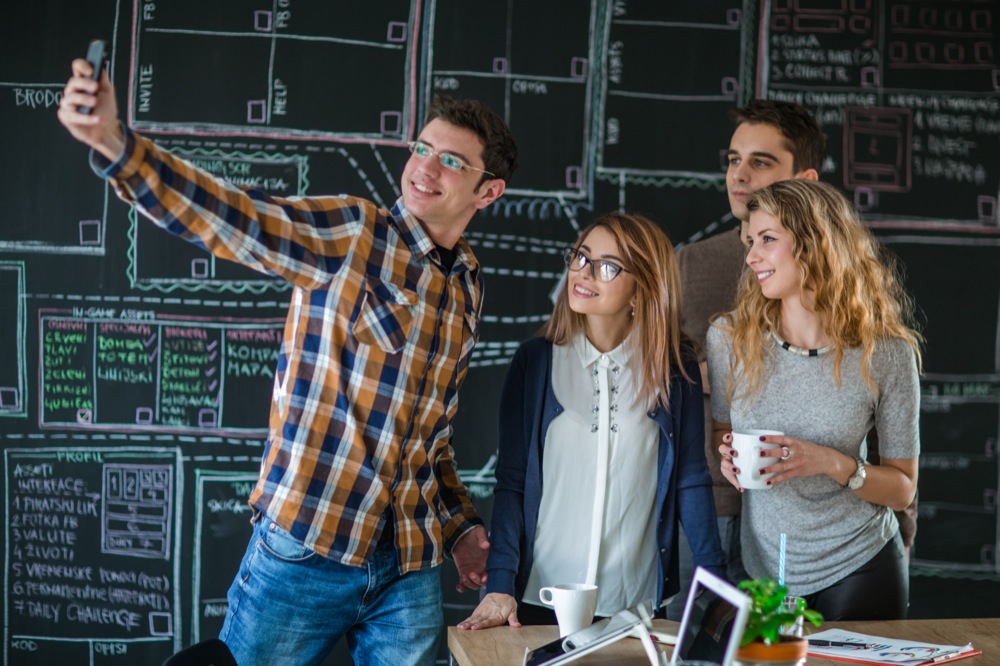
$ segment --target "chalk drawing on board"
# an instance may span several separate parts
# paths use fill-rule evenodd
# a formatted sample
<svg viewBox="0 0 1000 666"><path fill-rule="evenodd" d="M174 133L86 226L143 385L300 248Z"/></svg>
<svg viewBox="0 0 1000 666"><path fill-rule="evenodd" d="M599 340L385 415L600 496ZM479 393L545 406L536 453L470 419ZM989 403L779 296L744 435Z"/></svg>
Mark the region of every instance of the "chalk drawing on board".
<svg viewBox="0 0 1000 666"><path fill-rule="evenodd" d="M815 6L805 3L763 2L762 39L758 70L761 97L802 103L814 112L826 135L828 147L844 146L829 153L838 160L829 179L857 193L854 198L868 223L876 228L960 231L980 235L1000 235L1000 220L994 203L1000 194L1000 173L988 167L995 158L996 139L1000 136L1000 119L995 72L1000 68L1000 55L995 47L1000 10L994 3L963 1L927 6L888 0L884 2Z"/></svg>
<svg viewBox="0 0 1000 666"><path fill-rule="evenodd" d="M471 497L476 498L486 498L492 496L494 487L496 483L495 474L497 458L496 454L491 454L486 463L481 467L477 469L457 469L460 479L466 487Z"/></svg>
<svg viewBox="0 0 1000 666"><path fill-rule="evenodd" d="M214 12L191 12L183 5L146 5L153 8L136 14L127 114L131 127L165 133L212 135L244 135L320 141L362 141L402 145L412 131L420 0L394 0L368 5L360 13L354 4L343 0L324 3L278 3L269 10L236 7Z"/></svg>
<svg viewBox="0 0 1000 666"><path fill-rule="evenodd" d="M68 448L6 449L4 453L5 522L4 631L3 664L55 643L69 663L94 663L109 642L125 645L123 654L131 654L128 647L141 643L165 643L170 653L180 648L180 557L178 533L181 523L179 498L183 496L180 449L152 447L99 447L73 446ZM114 528L128 516L127 521L150 521L160 541L152 550L135 541L139 548L104 548L107 526ZM131 489L115 486L122 473L137 475ZM136 529L123 530L138 539Z"/></svg>
<svg viewBox="0 0 1000 666"><path fill-rule="evenodd" d="M508 195L506 191L504 196L492 204L485 210L480 212L481 217L493 216L513 219L520 218L531 221L557 220L565 217L571 229L578 233L586 224L581 225L578 218L581 214L592 211L592 204L590 200L584 201L577 201L568 199L560 194L552 197Z"/></svg>
<svg viewBox="0 0 1000 666"><path fill-rule="evenodd" d="M0 324L0 354L6 361L0 368L0 416L23 418L27 416L27 370L25 340L26 328L25 295L25 262L15 261L0 261L0 293L6 306L4 315Z"/></svg>
<svg viewBox="0 0 1000 666"><path fill-rule="evenodd" d="M109 197L109 188L91 172L84 159L53 159L56 150L47 146L55 141L52 120L64 84L25 84L0 82L0 94L13 93L18 107L24 97L26 109L17 109L17 117L27 116L0 129L0 139L9 151L7 158L19 168L9 170L0 181L0 203L5 209L5 222L0 227L0 252L103 256L106 249L106 219ZM39 186L39 180L51 187L57 182L62 191L73 191L74 197L52 196L53 192L30 196ZM23 153L18 149L25 137L31 137L29 149ZM58 224L39 223L41 220L59 220ZM48 175L43 180L37 176L41 173ZM4 136L15 133L16 137Z"/></svg>
<svg viewBox="0 0 1000 666"><path fill-rule="evenodd" d="M40 312L40 426L46 428L211 434L264 434L267 428L268 406L282 338L284 319L213 319L160 317L154 320L125 320L106 317L75 317L53 311Z"/></svg>
<svg viewBox="0 0 1000 666"><path fill-rule="evenodd" d="M52 20L51 8L33 3L7 8L0 38L18 56L5 58L0 83L0 96L4 101L5 121L0 129L0 145L4 145L5 161L17 168L6 168L0 181L0 204L4 211L4 222L0 226L0 252L68 255L103 256L106 249L106 214L109 190L88 168L84 150L66 153L68 134L54 120L66 81L70 75L70 55L84 57L89 37L104 36L109 40L111 74L114 79L114 56L118 51L115 37L121 16L121 0L109 0L88 6L84 25L72 20Z"/></svg>
<svg viewBox="0 0 1000 666"><path fill-rule="evenodd" d="M484 367L496 365L508 365L521 342L517 340L508 340L504 341L490 341L478 343L471 360L470 367ZM517 324L522 325L526 323L535 323L540 327L549 318L549 314L532 316L528 315L515 318Z"/></svg>
<svg viewBox="0 0 1000 666"><path fill-rule="evenodd" d="M544 294L560 281L566 270L560 253L575 241L580 229L570 227L567 220L557 218L547 230L560 237L550 238L509 233L499 233L471 230L466 232L466 238L480 260L488 284L503 284L508 293L529 294ZM496 302L482 314L481 322L494 332L492 340L483 336L475 348L470 363L471 368L508 365L522 339L522 331L539 328L549 318L552 304L542 297L521 303L507 299L502 302ZM528 302L537 302L537 310L532 310Z"/></svg>
<svg viewBox="0 0 1000 666"><path fill-rule="evenodd" d="M661 182L665 185L687 184L692 179L718 180L720 176L713 150L720 145L719 121L726 122L726 113L744 99L748 79L747 66L743 55L748 38L743 2L712 2L693 13L689 4L665 3L639 8L629 4L607 3L601 47L602 66L596 88L597 121L596 160L599 177L670 176L678 180ZM677 133L684 133L684 142L675 141Z"/></svg>
<svg viewBox="0 0 1000 666"><path fill-rule="evenodd" d="M252 513L248 498L257 480L257 474L252 472L236 472L195 469L194 507L195 513L194 538L192 606L191 627L193 643L208 637L218 635L228 608L227 591L238 569L252 530L249 520Z"/></svg>
<svg viewBox="0 0 1000 666"><path fill-rule="evenodd" d="M106 464L104 468L102 531L102 553L166 559L170 554L173 469L167 466Z"/></svg>
<svg viewBox="0 0 1000 666"><path fill-rule="evenodd" d="M892 78L901 78L915 75L924 79L923 85L935 86L938 82L943 90L958 90L964 81L949 80L961 73L985 74L988 78L996 70L998 55L996 45L997 14L995 8L980 2L950 2L945 5L915 6L901 2L890 3L886 26L886 40L889 45L887 67Z"/></svg>
<svg viewBox="0 0 1000 666"><path fill-rule="evenodd" d="M908 192L911 186L912 144L912 112L908 109L897 109L844 107L844 187L849 190L861 187L871 190L898 192Z"/></svg>
<svg viewBox="0 0 1000 666"><path fill-rule="evenodd" d="M730 211L722 215L719 219L711 221L693 233L687 239L676 241L674 247L678 250L686 245L694 243L716 234L725 229L734 229L736 225L736 219Z"/></svg>
<svg viewBox="0 0 1000 666"><path fill-rule="evenodd" d="M673 193L679 193L690 202L697 202L700 208L714 211L721 204L727 209L726 197L725 172L694 174L690 176L647 176L620 169L616 170L602 169L597 173L596 186L613 191L618 211L662 211L664 196L662 190L666 189ZM676 231L668 227L667 230L675 244L682 242L684 238L676 237ZM710 222L705 226L714 229L716 223Z"/></svg>
<svg viewBox="0 0 1000 666"><path fill-rule="evenodd" d="M505 119L518 141L520 167L507 193L528 196L562 196L568 199L587 198L592 171L590 156L591 94L595 25L599 13L597 0L581 0L550 4L511 0L487 5L451 0L431 0L425 12L426 28L423 46L427 72L422 82L426 101L438 92L461 98L480 98ZM491 23L494 31L458 29L454 26L476 26ZM552 25L558 25L560 40L551 39ZM558 119L558 126L538 122L544 118Z"/></svg>

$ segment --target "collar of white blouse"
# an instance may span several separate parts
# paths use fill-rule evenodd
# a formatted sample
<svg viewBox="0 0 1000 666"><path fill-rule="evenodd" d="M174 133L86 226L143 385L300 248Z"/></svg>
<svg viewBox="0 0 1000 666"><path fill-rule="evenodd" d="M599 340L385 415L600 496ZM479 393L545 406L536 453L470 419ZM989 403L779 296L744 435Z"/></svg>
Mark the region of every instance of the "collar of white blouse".
<svg viewBox="0 0 1000 666"><path fill-rule="evenodd" d="M600 357L607 356L611 362L619 366L624 367L628 365L630 357L626 344L627 340L622 342L619 346L605 353L600 351L587 339L585 335L581 334L575 337L574 342L574 348L580 361L582 366L586 368L599 361Z"/></svg>

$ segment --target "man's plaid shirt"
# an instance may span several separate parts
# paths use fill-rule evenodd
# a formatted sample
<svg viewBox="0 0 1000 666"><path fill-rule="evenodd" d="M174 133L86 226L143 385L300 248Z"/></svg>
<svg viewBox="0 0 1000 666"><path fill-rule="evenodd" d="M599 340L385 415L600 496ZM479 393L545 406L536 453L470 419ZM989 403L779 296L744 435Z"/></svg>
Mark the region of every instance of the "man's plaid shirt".
<svg viewBox="0 0 1000 666"><path fill-rule="evenodd" d="M117 193L164 229L208 249L215 255L279 277L294 285L276 372L268 440L262 459L260 476L249 503L316 552L351 566L362 566L375 546L383 513L391 505L402 572L438 565L464 533L481 524L454 466L450 425L478 334L482 287L478 263L464 238L456 247L456 265L446 274L432 241L399 200L389 212L364 199L349 197L275 198L257 191L245 191L202 172L125 128L126 149L114 164L93 153L94 168L113 183Z"/></svg>

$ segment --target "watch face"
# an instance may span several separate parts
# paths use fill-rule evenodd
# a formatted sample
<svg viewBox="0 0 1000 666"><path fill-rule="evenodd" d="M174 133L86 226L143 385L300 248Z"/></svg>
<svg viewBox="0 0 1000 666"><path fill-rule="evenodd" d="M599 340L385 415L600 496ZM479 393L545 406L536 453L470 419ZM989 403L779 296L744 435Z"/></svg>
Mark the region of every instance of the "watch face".
<svg viewBox="0 0 1000 666"><path fill-rule="evenodd" d="M857 471L849 478L848 487L852 490L860 489L864 485L866 474L864 463L861 459L857 459Z"/></svg>

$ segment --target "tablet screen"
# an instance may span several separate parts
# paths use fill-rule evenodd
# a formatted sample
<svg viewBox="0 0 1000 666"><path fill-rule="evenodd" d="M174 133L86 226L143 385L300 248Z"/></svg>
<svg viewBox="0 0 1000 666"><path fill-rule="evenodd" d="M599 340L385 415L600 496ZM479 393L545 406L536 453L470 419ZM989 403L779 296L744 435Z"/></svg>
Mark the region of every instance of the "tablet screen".
<svg viewBox="0 0 1000 666"><path fill-rule="evenodd" d="M577 658L626 636L630 635L637 626L642 626L647 632L651 615L651 604L640 604L597 622L579 631L528 651L523 662L525 666L537 666L569 663Z"/></svg>
<svg viewBox="0 0 1000 666"><path fill-rule="evenodd" d="M739 609L729 601L707 587L699 585L693 593L698 595L691 605L687 626L682 634L678 636L678 642L675 648L682 660L704 660L719 663L724 663Z"/></svg>

